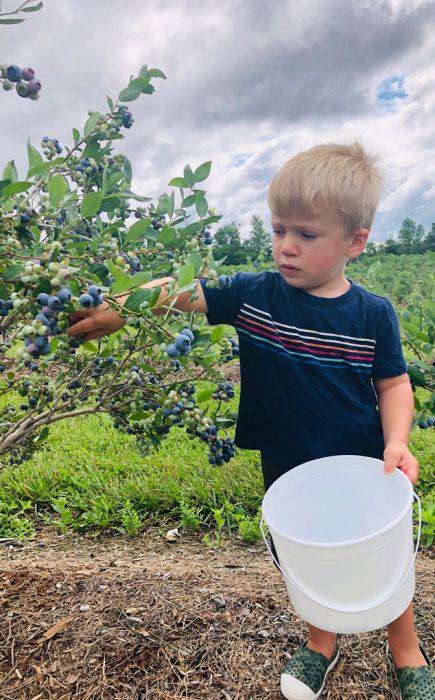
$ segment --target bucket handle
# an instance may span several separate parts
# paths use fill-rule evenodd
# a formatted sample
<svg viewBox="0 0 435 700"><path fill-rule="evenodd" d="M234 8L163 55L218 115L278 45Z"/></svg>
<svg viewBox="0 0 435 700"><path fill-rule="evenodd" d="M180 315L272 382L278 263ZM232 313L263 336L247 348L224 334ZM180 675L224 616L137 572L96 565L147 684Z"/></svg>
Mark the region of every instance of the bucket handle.
<svg viewBox="0 0 435 700"><path fill-rule="evenodd" d="M389 597L395 593L408 575L414 565L419 547L421 534L422 521L421 502L420 498L414 491L413 496L418 504L418 521L419 525L418 530L417 540L412 561L406 572L395 587L389 594ZM260 530L269 553L273 561L285 579L304 596L307 596L306 592L301 589L299 585L284 572L273 553L265 535L263 528L264 518L262 513L260 521ZM315 598L309 598L315 603L334 612L345 613L361 613L366 612L372 609L372 605L356 610L345 610L334 608Z"/></svg>

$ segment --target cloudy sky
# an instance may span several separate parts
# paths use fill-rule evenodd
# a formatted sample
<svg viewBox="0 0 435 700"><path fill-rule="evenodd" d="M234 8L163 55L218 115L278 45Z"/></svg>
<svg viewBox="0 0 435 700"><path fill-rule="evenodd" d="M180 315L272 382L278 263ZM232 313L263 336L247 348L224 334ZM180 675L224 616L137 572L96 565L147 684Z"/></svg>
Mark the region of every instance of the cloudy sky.
<svg viewBox="0 0 435 700"><path fill-rule="evenodd" d="M115 98L144 64L162 69L168 80L154 80L156 92L129 104L136 121L125 140L116 144L131 159L134 175L133 190L153 198L170 189L166 184L190 163L193 168L210 159L213 163L211 175L205 185L209 202L223 217L223 222L240 222L243 237L248 233L251 214L260 215L270 229L270 216L266 201L267 186L274 172L295 153L321 142L346 142L358 137L371 152L378 153L387 176L385 193L372 230L372 240L383 240L397 232L403 219L409 215L428 230L435 219L435 0L203 0L44 0L44 9L28 15L21 25L0 26L0 62L34 67L43 85L40 101L32 101L1 91L0 98L1 165L14 157L21 175L25 177L27 137L37 147L43 135L57 137L62 144L72 144L71 127L82 128L89 108L105 111L107 94ZM3 11L17 8L19 0L2 0Z"/></svg>

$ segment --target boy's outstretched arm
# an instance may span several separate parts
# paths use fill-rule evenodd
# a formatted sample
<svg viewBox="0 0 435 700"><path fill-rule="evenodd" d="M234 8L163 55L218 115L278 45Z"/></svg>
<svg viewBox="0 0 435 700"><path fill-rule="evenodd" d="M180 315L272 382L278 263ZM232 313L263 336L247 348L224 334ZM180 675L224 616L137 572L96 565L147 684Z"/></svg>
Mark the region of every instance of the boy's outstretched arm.
<svg viewBox="0 0 435 700"><path fill-rule="evenodd" d="M418 478L418 462L408 447L408 438L412 423L414 412L414 404L412 390L408 374L405 374L390 378L373 380L378 399L379 410L383 431L385 448L384 453L384 471L389 474L399 467L407 476L415 484Z"/></svg>
<svg viewBox="0 0 435 700"><path fill-rule="evenodd" d="M87 309L83 308L72 313L70 317L71 325L67 332L69 336L84 335L85 340L92 340L116 332L124 325L125 321L106 301L97 307ZM192 302L189 299L191 292L183 292L179 294L172 308L187 312L195 311L201 313L207 313L208 309L203 290L197 279L196 293L199 298ZM173 291L169 297L167 288L168 282L174 282L173 278L168 277L151 281L141 286L144 288L153 288L157 286L162 286L160 294L153 311L157 315L161 315L167 312L168 306L174 296ZM131 292L118 297L118 302L122 307ZM175 282L174 287L174 292L177 286Z"/></svg>

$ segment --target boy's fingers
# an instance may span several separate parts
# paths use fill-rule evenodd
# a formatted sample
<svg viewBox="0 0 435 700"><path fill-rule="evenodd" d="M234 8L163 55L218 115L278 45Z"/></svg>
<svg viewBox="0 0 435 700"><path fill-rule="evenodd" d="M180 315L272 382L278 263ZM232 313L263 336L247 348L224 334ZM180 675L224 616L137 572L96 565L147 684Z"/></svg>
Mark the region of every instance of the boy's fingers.
<svg viewBox="0 0 435 700"><path fill-rule="evenodd" d="M104 334L104 332L102 330L98 329L96 329L85 335L85 340L87 340L87 341L102 337Z"/></svg>
<svg viewBox="0 0 435 700"><path fill-rule="evenodd" d="M95 321L90 318L85 318L74 323L74 325L67 329L67 335L75 337L73 336L84 334L91 331L95 325Z"/></svg>
<svg viewBox="0 0 435 700"><path fill-rule="evenodd" d="M76 323L76 322L88 317L90 315L89 313L89 309L84 308L79 310L74 311L69 315L69 319L71 323Z"/></svg>

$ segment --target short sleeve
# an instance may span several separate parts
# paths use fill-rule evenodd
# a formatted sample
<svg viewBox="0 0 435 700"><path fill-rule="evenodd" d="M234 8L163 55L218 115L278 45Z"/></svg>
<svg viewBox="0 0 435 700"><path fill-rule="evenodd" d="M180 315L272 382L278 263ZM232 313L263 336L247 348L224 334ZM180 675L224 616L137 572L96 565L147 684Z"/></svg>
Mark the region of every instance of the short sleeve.
<svg viewBox="0 0 435 700"><path fill-rule="evenodd" d="M391 302L387 301L386 307L378 323L378 334L376 340L375 351L372 372L373 379L391 378L406 373L407 369L406 363L403 354L400 337L400 330L398 318L395 310Z"/></svg>
<svg viewBox="0 0 435 700"><path fill-rule="evenodd" d="M229 278L232 280L230 286L223 288L211 288L207 287L207 280L203 278L199 280L203 290L208 309L206 316L210 325L215 325L224 324L233 325L242 305L246 299L256 280L258 273L253 273L239 272Z"/></svg>

